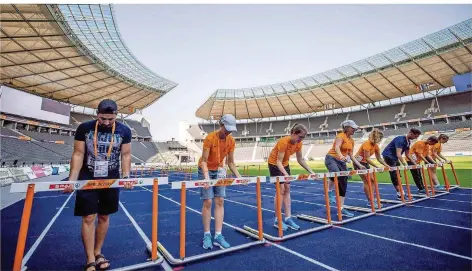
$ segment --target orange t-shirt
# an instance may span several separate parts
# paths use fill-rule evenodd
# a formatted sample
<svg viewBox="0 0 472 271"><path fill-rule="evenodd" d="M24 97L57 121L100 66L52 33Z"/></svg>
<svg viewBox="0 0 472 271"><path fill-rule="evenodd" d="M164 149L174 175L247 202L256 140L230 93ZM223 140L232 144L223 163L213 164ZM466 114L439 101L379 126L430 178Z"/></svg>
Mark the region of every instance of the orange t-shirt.
<svg viewBox="0 0 472 271"><path fill-rule="evenodd" d="M225 158L230 152L234 152L235 148L235 142L234 138L230 135L227 136L226 139L219 139L218 131L214 131L216 132L209 133L206 137L203 144L203 150L210 150L209 155L207 160L207 164L208 170L218 170L218 168ZM201 168L202 158L201 157L198 164Z"/></svg>
<svg viewBox="0 0 472 271"><path fill-rule="evenodd" d="M413 144L410 150L410 155L414 161L415 162L421 162L419 159L419 155L425 156L428 155L428 154L430 150L430 145L424 140L419 140ZM409 160L408 157L407 160Z"/></svg>
<svg viewBox="0 0 472 271"><path fill-rule="evenodd" d="M301 142L294 144L291 143L291 136L288 136L281 138L274 147L271 152L268 161L269 164L273 165L277 165L277 161L279 152L284 152L285 154L283 159L282 164L284 167L288 165L290 156L295 153L302 150L302 142Z"/></svg>
<svg viewBox="0 0 472 271"><path fill-rule="evenodd" d="M337 135L332 147L328 153L328 154L337 159L339 158L335 150L335 141L340 138L343 140L342 144L340 147L341 154L344 156L347 156L348 154L352 154L354 146L354 141L353 139L346 136L345 133L342 132L338 134Z"/></svg>
<svg viewBox="0 0 472 271"><path fill-rule="evenodd" d="M435 146L430 147L430 153L432 156L433 150L437 153L435 154L440 154L442 150L442 144L439 142L434 145Z"/></svg>
<svg viewBox="0 0 472 271"><path fill-rule="evenodd" d="M355 156L355 159L360 162L366 162L366 158L370 157L377 152L375 151L380 152L380 148L379 148L378 144L373 143L369 140L366 140L361 146ZM364 151L366 151L370 154L369 155L368 157L363 157L364 155Z"/></svg>

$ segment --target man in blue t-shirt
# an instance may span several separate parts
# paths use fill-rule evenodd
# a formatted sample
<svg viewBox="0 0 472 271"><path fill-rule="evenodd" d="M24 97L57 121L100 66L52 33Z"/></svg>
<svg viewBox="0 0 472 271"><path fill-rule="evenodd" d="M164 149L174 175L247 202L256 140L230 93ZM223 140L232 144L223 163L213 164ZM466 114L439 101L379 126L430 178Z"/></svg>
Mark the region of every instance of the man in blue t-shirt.
<svg viewBox="0 0 472 271"><path fill-rule="evenodd" d="M128 178L130 174L131 162L131 129L125 125L116 121L118 106L113 100L105 99L100 102L97 109L97 120L93 120L80 124L76 131L69 178L70 181L85 180L116 179L120 178L120 157L123 178ZM78 190L76 196L74 215L82 217L82 238L87 260L84 270L106 269L111 265L102 254L101 250L109 225L109 215L118 211L119 201L119 188L108 188L110 189ZM65 189L65 192L72 192L74 188L70 186ZM95 230L95 219L98 213L98 223ZM126 183L125 188L129 189L133 186Z"/></svg>
<svg viewBox="0 0 472 271"><path fill-rule="evenodd" d="M405 166L407 165L406 161L405 161L402 156L405 152L405 156L411 160L409 152L411 141L417 139L421 135L421 131L413 127L406 136L404 135L395 137L385 148L382 153L383 158L386 163L391 167L400 166L400 163ZM395 171L389 171L390 177L393 184L397 192L397 197L401 198L397 176Z"/></svg>

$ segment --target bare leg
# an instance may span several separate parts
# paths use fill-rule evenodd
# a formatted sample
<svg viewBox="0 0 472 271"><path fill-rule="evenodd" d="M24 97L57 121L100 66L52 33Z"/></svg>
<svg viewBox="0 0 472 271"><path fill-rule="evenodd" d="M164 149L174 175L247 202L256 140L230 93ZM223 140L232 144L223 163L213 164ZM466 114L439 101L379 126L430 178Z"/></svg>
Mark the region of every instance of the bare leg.
<svg viewBox="0 0 472 271"><path fill-rule="evenodd" d="M224 217L224 199L221 197L215 197L215 212L214 210L215 216L214 214L215 220L215 232L222 232L223 221Z"/></svg>
<svg viewBox="0 0 472 271"><path fill-rule="evenodd" d="M210 199L205 199L204 201L203 199L202 217L204 229L204 232L208 232L210 231L211 213L212 200Z"/></svg>
<svg viewBox="0 0 472 271"><path fill-rule="evenodd" d="M96 237L94 249L94 255L98 255L101 254L101 249L103 245L109 226L109 216L107 215L98 215L98 224L96 230L95 237ZM105 263L101 264L100 265L99 262L97 267L101 268L105 268L109 266L109 263ZM102 260L99 261L103 261L103 258Z"/></svg>
<svg viewBox="0 0 472 271"><path fill-rule="evenodd" d="M83 216L82 219L82 240L84 247L87 259L87 263L95 262L94 248L95 230L95 225L94 223L96 215L94 213L93 215Z"/></svg>
<svg viewBox="0 0 472 271"><path fill-rule="evenodd" d="M283 185L284 187L283 197L284 213L286 218L291 216L291 205L290 188L290 184L287 183Z"/></svg>

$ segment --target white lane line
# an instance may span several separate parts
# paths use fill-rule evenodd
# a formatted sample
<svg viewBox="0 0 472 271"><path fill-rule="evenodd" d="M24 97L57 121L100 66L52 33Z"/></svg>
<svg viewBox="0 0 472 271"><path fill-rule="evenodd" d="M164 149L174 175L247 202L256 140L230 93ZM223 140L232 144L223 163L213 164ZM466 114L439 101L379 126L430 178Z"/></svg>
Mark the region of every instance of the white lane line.
<svg viewBox="0 0 472 271"><path fill-rule="evenodd" d="M393 242L412 246L444 254L464 259L472 261L472 258L470 257L465 256L442 250L429 247L412 243L401 241L394 239L389 238L368 233L344 227L334 226L336 228L361 234L364 235L389 241Z"/></svg>
<svg viewBox="0 0 472 271"><path fill-rule="evenodd" d="M137 231L146 244L147 245L151 246L151 242L141 228L134 219L129 213L120 200L119 204L120 206L127 216ZM171 271L173 270L168 263L164 260L161 265L165 271ZM163 257L158 251L158 254L159 258Z"/></svg>
<svg viewBox="0 0 472 271"><path fill-rule="evenodd" d="M440 223L429 221L410 218L398 216L385 214L381 213L377 213L377 215L389 217L406 220L414 221L424 223L437 225L442 226L455 228L467 230L472 231L472 229L470 228L463 227L447 224Z"/></svg>
<svg viewBox="0 0 472 271"><path fill-rule="evenodd" d="M409 205L407 206L409 207L422 208L438 210L444 211L455 212L459 213L472 214L472 212L463 211L447 209L443 208L430 207L426 206Z"/></svg>
<svg viewBox="0 0 472 271"><path fill-rule="evenodd" d="M22 266L25 266L26 264L45 236L54 223L65 207L74 193L76 191L73 191L68 197L52 219L51 220L35 242L24 257L22 262Z"/></svg>
<svg viewBox="0 0 472 271"><path fill-rule="evenodd" d="M266 242L278 248L303 259L314 264L318 265L331 271L336 271L338 270L325 264L303 255L295 251L288 249L266 240ZM172 199L165 196L159 194L159 196L172 202L180 206L181 204L178 202ZM193 212L197 213L201 215L202 213L194 209L187 206L186 207L187 209ZM236 228L236 227L228 223L224 222L223 223L223 224L234 229ZM152 193L152 191L144 187L140 187L146 190ZM210 218L214 219L214 216Z"/></svg>

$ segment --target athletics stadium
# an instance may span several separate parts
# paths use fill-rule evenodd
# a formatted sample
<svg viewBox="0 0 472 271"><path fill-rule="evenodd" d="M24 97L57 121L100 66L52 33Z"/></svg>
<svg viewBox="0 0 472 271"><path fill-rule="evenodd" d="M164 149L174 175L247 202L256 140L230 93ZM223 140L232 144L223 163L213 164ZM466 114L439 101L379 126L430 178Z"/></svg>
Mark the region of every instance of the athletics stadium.
<svg viewBox="0 0 472 271"><path fill-rule="evenodd" d="M112 5L31 5L1 4L1 117L0 121L1 245L1 270L82 270L84 265L82 241L79 232L82 220L73 218L75 195L61 193L67 180L76 129L80 123L96 119L95 108L103 98L117 101L120 122L131 128L132 178L136 185L133 190L121 190L119 211L113 216L103 249L112 269L119 270L447 270L470 270L472 266L472 177L471 121L472 20L462 21L381 53L325 72L285 82L241 89L217 89L197 110L198 123L180 122L178 139L154 141L145 115L139 122L129 117L141 112L178 86L176 82L155 73L141 63L126 46L117 26ZM348 119L353 120L361 127L353 136L356 147L360 146L375 127L384 132L384 137L378 146L382 149L398 135L405 135L413 127L422 131L419 141L433 135L446 134L450 138L441 151L451 162L432 167L422 166L427 194L417 194L409 167L381 168L373 170L376 208L366 200L360 177L362 170L343 172L350 180L345 206L355 214L352 218L341 217L339 205L329 203L326 187L329 174L322 161L340 130L340 123ZM237 120L235 159L242 178L229 177L211 184L228 186L223 231L232 248L206 250L202 248L201 202L198 189L202 184L197 175L197 162L201 155L205 136L219 128L219 119L225 114L233 114ZM303 124L309 129L303 144L303 157L317 174L308 175L293 159L291 188L292 210L301 229L282 232L273 227L274 195L282 180L268 177L267 159L277 140L287 135L295 123ZM396 171L406 195L397 199L387 171ZM445 189L436 191L428 178L434 169ZM88 180L74 183L76 190L84 189ZM123 181L111 180L110 185L123 186Z"/></svg>

